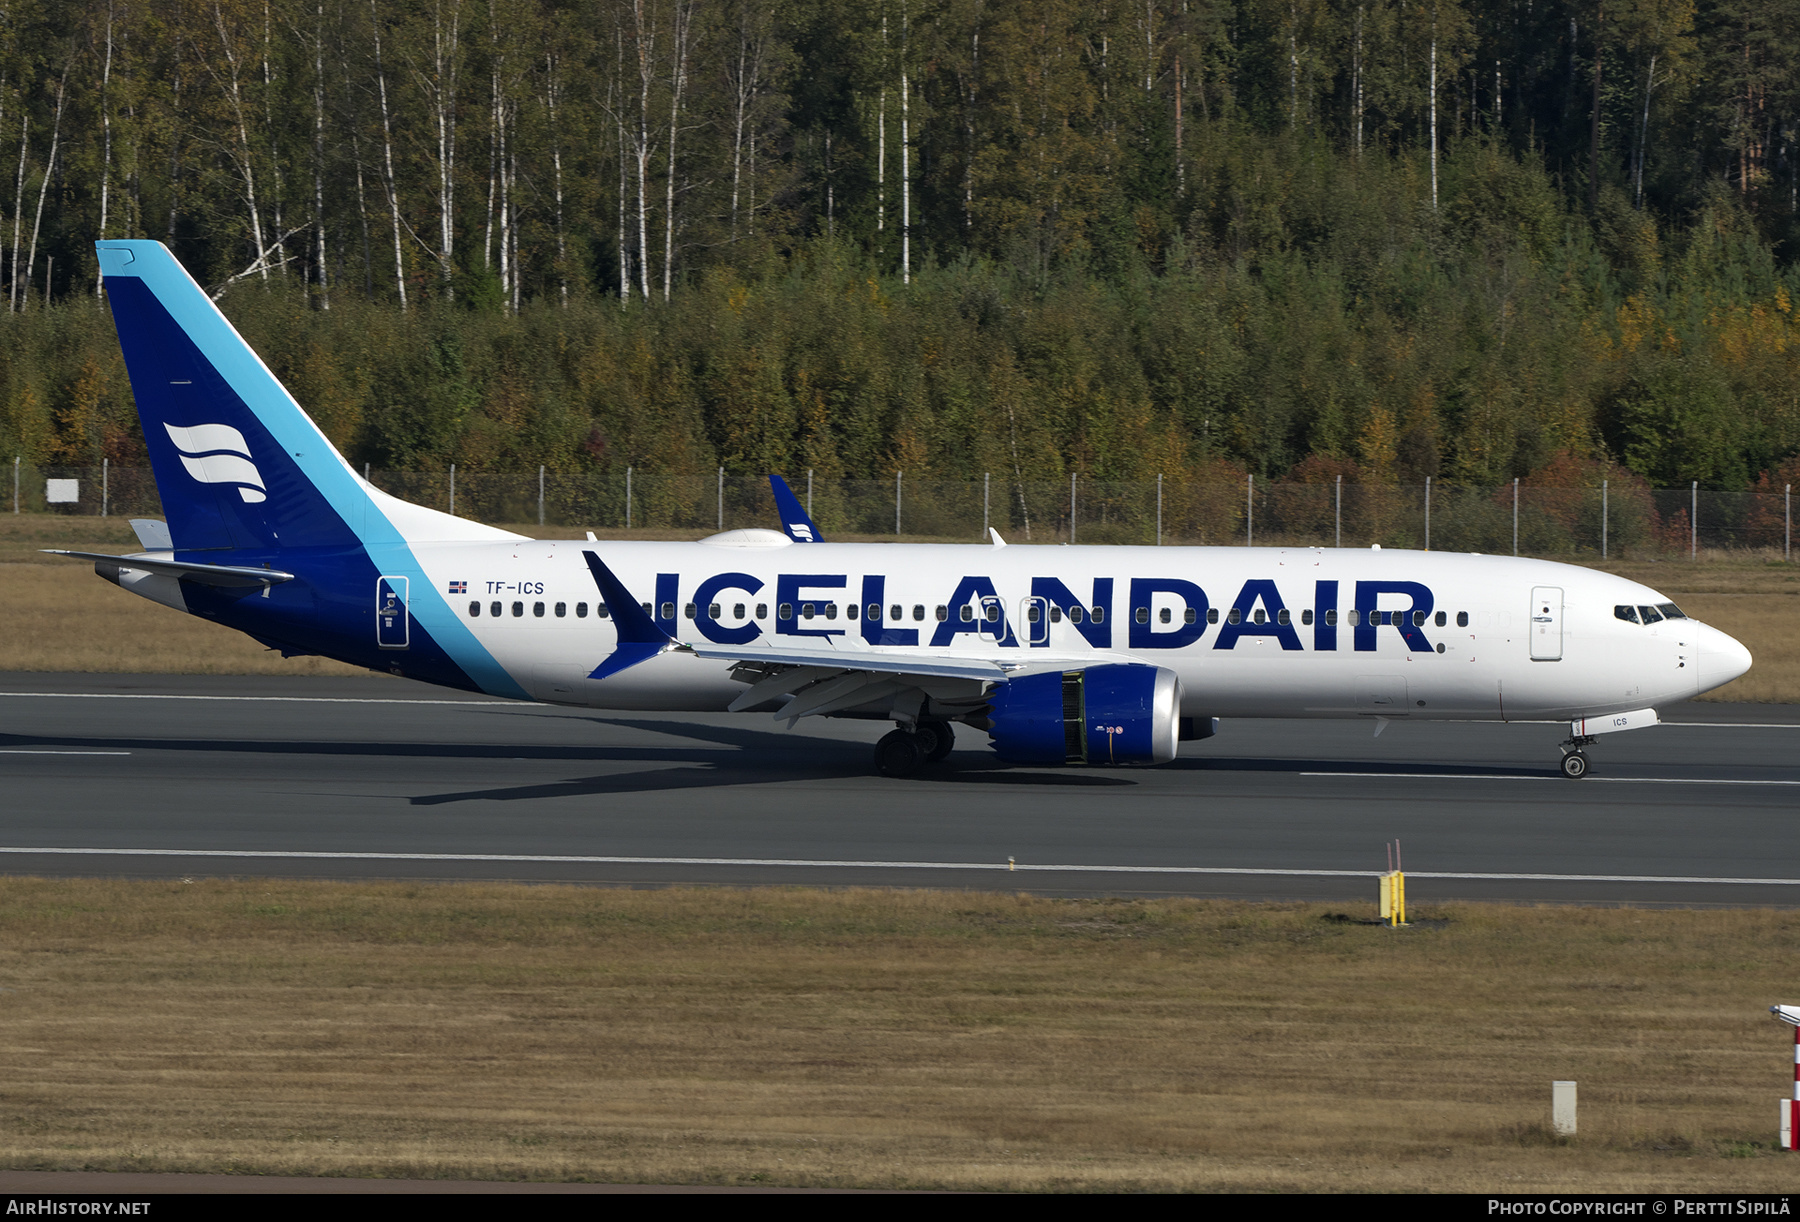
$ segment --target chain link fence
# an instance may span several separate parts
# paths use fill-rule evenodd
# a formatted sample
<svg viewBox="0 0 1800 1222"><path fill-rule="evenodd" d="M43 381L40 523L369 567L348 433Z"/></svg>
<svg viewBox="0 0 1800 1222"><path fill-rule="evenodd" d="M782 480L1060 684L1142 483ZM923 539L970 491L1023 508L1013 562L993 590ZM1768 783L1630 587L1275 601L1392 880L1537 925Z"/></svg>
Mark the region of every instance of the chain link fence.
<svg viewBox="0 0 1800 1222"><path fill-rule="evenodd" d="M1045 543L1396 547L1542 556L1693 555L1704 549L1765 549L1791 559L1794 508L1791 489L1770 493L1644 488L1636 483L1585 487L1304 484L1261 481L1198 483L1171 480L1025 482L991 475L979 480L816 480L803 471L788 482L828 539L986 541L990 527L1012 542ZM506 473L456 471L438 472L365 471L366 479L397 497L477 520L509 526L695 532L780 525L767 479L723 474L675 475L634 471ZM11 475L13 512L160 517L160 499L149 468L39 467L15 459Z"/></svg>

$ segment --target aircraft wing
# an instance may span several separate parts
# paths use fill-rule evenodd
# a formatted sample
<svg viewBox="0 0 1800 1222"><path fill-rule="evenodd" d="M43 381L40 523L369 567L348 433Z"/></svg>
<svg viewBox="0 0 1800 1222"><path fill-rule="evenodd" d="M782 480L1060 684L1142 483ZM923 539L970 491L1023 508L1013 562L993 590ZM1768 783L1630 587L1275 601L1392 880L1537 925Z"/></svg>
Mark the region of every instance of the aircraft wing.
<svg viewBox="0 0 1800 1222"><path fill-rule="evenodd" d="M1035 651L996 648L990 653L869 646L852 637L822 638L819 647L770 647L755 643L740 645L690 644L679 642L658 625L593 551L583 552L618 632L617 649L589 675L601 680L663 653L677 651L749 669L751 686L730 707L735 712L788 694L795 697L777 716L791 720L858 705L935 680L1001 682L1031 674L1106 663L1131 663L1129 656L1091 653L1078 658ZM979 703L980 687L968 699Z"/></svg>

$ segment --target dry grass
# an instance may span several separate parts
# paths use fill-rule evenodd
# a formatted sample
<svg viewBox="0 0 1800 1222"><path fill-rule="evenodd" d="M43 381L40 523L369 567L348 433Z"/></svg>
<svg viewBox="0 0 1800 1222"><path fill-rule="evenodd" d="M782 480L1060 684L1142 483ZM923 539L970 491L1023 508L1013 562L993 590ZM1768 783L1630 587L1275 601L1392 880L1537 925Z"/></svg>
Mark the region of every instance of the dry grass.
<svg viewBox="0 0 1800 1222"><path fill-rule="evenodd" d="M120 520L54 515L0 515L0 609L13 629L0 642L0 670L130 673L348 674L364 672L319 658L285 660L237 633L153 604L97 579L87 564L41 555L42 547L124 552L137 548L128 526ZM1777 556L1707 553L1698 561L1612 561L1603 567L1662 590L1692 614L1744 641L1757 663L1748 676L1702 699L1775 703L1800 702L1800 565L1782 563ZM580 529L513 527L549 538L581 538ZM634 532L631 537L690 538L693 532ZM625 537L625 531L606 531L602 537Z"/></svg>
<svg viewBox="0 0 1800 1222"><path fill-rule="evenodd" d="M1770 1152L1789 1069L1788 1035L1765 1010L1789 999L1800 912L1441 907L1433 924L1400 931L1330 920L1326 907L1190 901L1085 901L941 892L668 890L248 881L182 883L0 879L0 1164L21 1168L1041 1189L1781 1190L1793 1184L1792 1164ZM1580 1081L1582 1134L1567 1142L1547 1135L1549 1082Z"/></svg>

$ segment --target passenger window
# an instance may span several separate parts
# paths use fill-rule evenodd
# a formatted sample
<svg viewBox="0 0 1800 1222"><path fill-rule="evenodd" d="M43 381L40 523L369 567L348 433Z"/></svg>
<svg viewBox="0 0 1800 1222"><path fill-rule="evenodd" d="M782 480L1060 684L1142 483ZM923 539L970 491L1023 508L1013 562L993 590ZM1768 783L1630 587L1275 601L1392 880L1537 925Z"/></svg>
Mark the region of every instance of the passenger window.
<svg viewBox="0 0 1800 1222"><path fill-rule="evenodd" d="M1662 613L1665 619L1671 620L1688 618L1675 604L1671 603L1657 604L1657 609Z"/></svg>
<svg viewBox="0 0 1800 1222"><path fill-rule="evenodd" d="M1291 622L1291 615L1288 609L1281 609L1277 615L1277 621L1279 625L1288 626Z"/></svg>
<svg viewBox="0 0 1800 1222"><path fill-rule="evenodd" d="M641 607L645 615L649 616L653 614L652 608L652 604L648 603L641 603Z"/></svg>
<svg viewBox="0 0 1800 1222"><path fill-rule="evenodd" d="M785 621L793 619L793 611L792 604L786 603L781 603L778 608L778 619Z"/></svg>
<svg viewBox="0 0 1800 1222"><path fill-rule="evenodd" d="M1638 609L1643 623L1647 625L1661 622L1664 618L1655 607L1640 605Z"/></svg>
<svg viewBox="0 0 1800 1222"><path fill-rule="evenodd" d="M826 603L823 609L824 613L824 617L828 620L836 620L838 613L838 608L836 603Z"/></svg>
<svg viewBox="0 0 1800 1222"><path fill-rule="evenodd" d="M693 620L696 616L696 605L692 603L687 603L684 608L684 613L686 619Z"/></svg>
<svg viewBox="0 0 1800 1222"><path fill-rule="evenodd" d="M1063 616L1061 608L1055 605L1051 605L1049 609L1049 617L1052 624L1061 622Z"/></svg>
<svg viewBox="0 0 1800 1222"><path fill-rule="evenodd" d="M1068 611L1068 616L1071 623L1075 624L1079 624L1083 622L1085 618L1085 612L1083 608L1079 606L1071 606Z"/></svg>
<svg viewBox="0 0 1800 1222"><path fill-rule="evenodd" d="M815 605L809 602L801 605L801 617L809 620L815 617Z"/></svg>
<svg viewBox="0 0 1800 1222"><path fill-rule="evenodd" d="M1335 609L1328 609L1325 613L1325 623L1329 626L1336 626L1339 619L1339 612Z"/></svg>
<svg viewBox="0 0 1800 1222"><path fill-rule="evenodd" d="M924 621L926 613L924 605L914 605L912 612L912 617L914 621Z"/></svg>
<svg viewBox="0 0 1800 1222"><path fill-rule="evenodd" d="M1240 609L1234 608L1229 612L1227 617L1228 623L1232 625L1237 625L1241 623L1242 616Z"/></svg>
<svg viewBox="0 0 1800 1222"><path fill-rule="evenodd" d="M720 604L716 603L711 603L708 607L708 617L716 622L720 618L722 609Z"/></svg>
<svg viewBox="0 0 1800 1222"><path fill-rule="evenodd" d="M1197 622L1198 615L1196 611L1190 607L1184 611L1184 623L1191 625Z"/></svg>
<svg viewBox="0 0 1800 1222"><path fill-rule="evenodd" d="M848 619L853 621L858 618L859 608L857 604L846 604L845 609L845 614Z"/></svg>
<svg viewBox="0 0 1800 1222"><path fill-rule="evenodd" d="M1311 626L1314 621L1314 613L1310 608L1302 611L1301 621L1303 626Z"/></svg>
<svg viewBox="0 0 1800 1222"><path fill-rule="evenodd" d="M1035 624L1040 622L1041 616L1040 607L1035 603L1030 603L1027 608L1026 616L1028 623Z"/></svg>
<svg viewBox="0 0 1800 1222"><path fill-rule="evenodd" d="M759 620L766 619L768 615L768 604L756 604L755 618Z"/></svg>
<svg viewBox="0 0 1800 1222"><path fill-rule="evenodd" d="M973 608L966 604L959 608L960 619L964 622L971 622L974 618Z"/></svg>
<svg viewBox="0 0 1800 1222"><path fill-rule="evenodd" d="M1265 610L1261 608L1257 608L1253 613L1253 622L1258 625L1264 624L1267 618Z"/></svg>
<svg viewBox="0 0 1800 1222"><path fill-rule="evenodd" d="M533 616L540 618L545 615L545 604L542 602L535 602L533 605Z"/></svg>
<svg viewBox="0 0 1800 1222"><path fill-rule="evenodd" d="M1360 613L1358 609L1351 609L1346 614L1346 623L1350 626L1359 626L1360 622Z"/></svg>
<svg viewBox="0 0 1800 1222"><path fill-rule="evenodd" d="M1639 623L1639 618L1635 606L1629 605L1616 605L1614 609L1615 619L1635 624Z"/></svg>
<svg viewBox="0 0 1800 1222"><path fill-rule="evenodd" d="M1172 611L1168 608L1161 608L1159 615L1160 622L1166 624L1172 622Z"/></svg>
<svg viewBox="0 0 1800 1222"><path fill-rule="evenodd" d="M868 604L867 609L867 620L874 622L878 622L882 619L881 612L881 608L879 604Z"/></svg>
<svg viewBox="0 0 1800 1222"><path fill-rule="evenodd" d="M1414 627L1424 626L1426 612L1421 610L1415 610L1412 617Z"/></svg>
<svg viewBox="0 0 1800 1222"><path fill-rule="evenodd" d="M1208 613L1208 623L1216 625L1219 621L1220 617L1220 613L1218 608L1209 608Z"/></svg>
<svg viewBox="0 0 1800 1222"><path fill-rule="evenodd" d="M501 602L495 601L490 604L490 615L494 617L500 617L503 613L503 606Z"/></svg>
<svg viewBox="0 0 1800 1222"><path fill-rule="evenodd" d="M1142 607L1136 609L1134 617L1137 623L1146 625L1149 621L1149 609Z"/></svg>
<svg viewBox="0 0 1800 1222"><path fill-rule="evenodd" d="M664 602L661 607L661 618L666 619L673 619L675 616L675 604L672 602Z"/></svg>
<svg viewBox="0 0 1800 1222"><path fill-rule="evenodd" d="M1095 606L1091 612L1091 618L1094 623L1101 623L1105 622L1106 614L1105 608L1100 606Z"/></svg>
<svg viewBox="0 0 1800 1222"><path fill-rule="evenodd" d="M1467 627L1469 624L1469 613L1465 611L1461 611L1457 613L1457 627Z"/></svg>
<svg viewBox="0 0 1800 1222"><path fill-rule="evenodd" d="M890 613L889 618L896 621L903 620L903 609L902 605L896 604L889 608Z"/></svg>
<svg viewBox="0 0 1800 1222"><path fill-rule="evenodd" d="M516 601L512 605L512 615L515 617L522 617L524 613L524 603Z"/></svg>
<svg viewBox="0 0 1800 1222"><path fill-rule="evenodd" d="M1443 627L1447 625L1447 614L1442 611L1435 612L1435 625L1438 627Z"/></svg>
<svg viewBox="0 0 1800 1222"><path fill-rule="evenodd" d="M1000 607L997 602L987 604L983 612L985 620L990 623L996 623L1000 620L1001 614Z"/></svg>
<svg viewBox="0 0 1800 1222"><path fill-rule="evenodd" d="M470 617L480 617L481 604L477 601L472 601L469 605L469 613Z"/></svg>
<svg viewBox="0 0 1800 1222"><path fill-rule="evenodd" d="M942 605L938 605L935 609L935 617L938 622L945 622L948 618L948 610L946 606Z"/></svg>
<svg viewBox="0 0 1800 1222"><path fill-rule="evenodd" d="M576 618L586 618L588 611L588 605L584 602L577 602L575 609ZM602 618L607 617L608 612L603 603L598 609Z"/></svg>
<svg viewBox="0 0 1800 1222"><path fill-rule="evenodd" d="M743 604L735 604L733 608L733 615L735 619L742 620L746 618L746 606Z"/></svg>
<svg viewBox="0 0 1800 1222"><path fill-rule="evenodd" d="M564 618L567 616L567 604L563 602L557 602L554 607L554 613L557 618Z"/></svg>

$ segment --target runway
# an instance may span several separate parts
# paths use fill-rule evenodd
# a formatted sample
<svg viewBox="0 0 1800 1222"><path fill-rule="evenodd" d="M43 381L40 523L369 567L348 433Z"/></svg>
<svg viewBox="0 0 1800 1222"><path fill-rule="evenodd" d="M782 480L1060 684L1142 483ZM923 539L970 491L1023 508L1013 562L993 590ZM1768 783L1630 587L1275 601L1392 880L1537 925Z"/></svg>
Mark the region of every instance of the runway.
<svg viewBox="0 0 1800 1222"><path fill-rule="evenodd" d="M1596 903L1778 905L1800 904L1800 707L1696 704L1664 709L1665 726L1602 738L1588 780L1568 782L1554 770L1565 725L1391 722L1379 738L1370 722L1230 721L1164 768L1120 770L1007 768L993 759L984 735L964 730L944 767L905 781L871 776L869 750L885 725L810 719L790 733L764 715L607 714L486 700L396 680L13 674L0 674L0 873L50 875L503 879L645 885L692 883L920 886L1096 894L1339 900L1372 905L1386 841L1402 841L1412 907L1450 898Z"/></svg>

